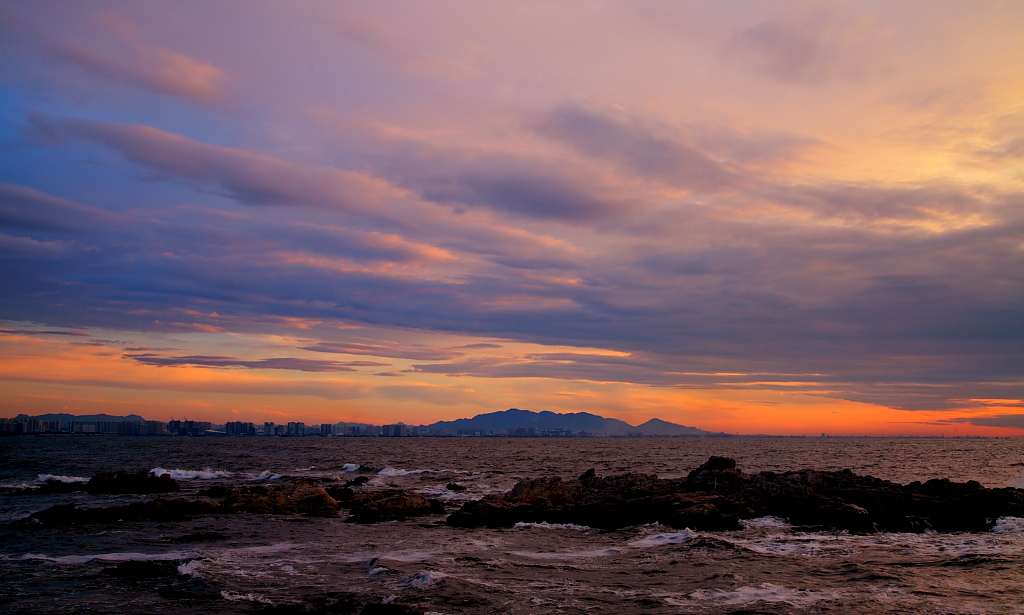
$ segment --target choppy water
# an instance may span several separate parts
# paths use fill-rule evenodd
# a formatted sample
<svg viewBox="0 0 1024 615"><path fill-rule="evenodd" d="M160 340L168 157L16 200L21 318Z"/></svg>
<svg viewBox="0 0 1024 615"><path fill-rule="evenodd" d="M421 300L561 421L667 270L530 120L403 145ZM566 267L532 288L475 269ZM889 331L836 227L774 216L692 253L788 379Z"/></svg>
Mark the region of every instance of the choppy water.
<svg viewBox="0 0 1024 615"><path fill-rule="evenodd" d="M527 524L504 530L448 528L440 516L371 525L348 524L344 520L244 514L173 523L130 523L60 529L30 529L0 524L0 610L13 613L145 613L342 612L366 603L388 601L432 613L791 613L1024 613L1024 521L1006 518L991 532L979 535L801 533L778 519L753 520L736 532L689 532L653 525L606 532L574 526ZM510 487L520 478L547 475L575 476L592 467L601 475L635 471L682 477L713 454L735 457L744 471L843 468L899 482L944 477L996 487L1024 485L1024 441L1000 439L490 439L207 439L79 437L9 437L0 443L0 520L8 522L59 502L76 501L82 506L110 505L133 496L48 495L13 496L11 490L52 477L75 481L105 470L162 468L178 478L187 493L216 484L256 484L305 475L325 481L350 479L356 466L373 468L371 486L399 485L456 503ZM182 574L133 579L110 574L122 562L157 561ZM218 531L224 539L180 544L176 537ZM467 487L466 492L447 491L451 481Z"/></svg>

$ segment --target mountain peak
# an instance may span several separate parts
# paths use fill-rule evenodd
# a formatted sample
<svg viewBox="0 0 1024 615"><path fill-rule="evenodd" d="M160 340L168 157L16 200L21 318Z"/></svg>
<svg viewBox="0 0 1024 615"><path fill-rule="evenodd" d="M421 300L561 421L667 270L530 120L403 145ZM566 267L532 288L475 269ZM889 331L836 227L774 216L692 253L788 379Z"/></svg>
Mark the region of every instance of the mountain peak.
<svg viewBox="0 0 1024 615"><path fill-rule="evenodd" d="M566 430L576 432L584 431L597 435L642 435L689 436L710 435L710 432L694 427L685 426L654 418L636 427L618 419L602 417L588 412L558 413L547 411L539 412L514 408L508 410L479 414L471 418L464 418L451 421L442 421L426 426L427 429L448 430L480 430L498 434L517 429L535 429L539 431L551 431Z"/></svg>

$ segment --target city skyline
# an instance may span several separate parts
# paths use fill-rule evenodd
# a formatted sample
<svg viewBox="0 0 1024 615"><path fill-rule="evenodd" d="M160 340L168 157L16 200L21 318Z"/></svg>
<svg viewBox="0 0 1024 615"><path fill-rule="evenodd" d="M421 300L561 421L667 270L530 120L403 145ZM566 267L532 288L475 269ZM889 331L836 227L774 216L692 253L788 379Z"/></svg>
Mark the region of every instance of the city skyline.
<svg viewBox="0 0 1024 615"><path fill-rule="evenodd" d="M192 416L207 421L427 424L511 407L596 414L637 425L655 417L716 432L794 435L1024 435L1024 42L1024 5L1009 3L780 3L733 6L707 2L486 3L277 4L139 3L8 2L0 10L0 146L0 416L54 412Z"/></svg>

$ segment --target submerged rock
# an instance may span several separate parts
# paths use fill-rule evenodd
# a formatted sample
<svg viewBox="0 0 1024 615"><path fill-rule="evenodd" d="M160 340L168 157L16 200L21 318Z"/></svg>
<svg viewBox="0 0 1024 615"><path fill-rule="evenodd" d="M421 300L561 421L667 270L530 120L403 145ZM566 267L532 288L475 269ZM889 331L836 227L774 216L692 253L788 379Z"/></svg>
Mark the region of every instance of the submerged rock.
<svg viewBox="0 0 1024 615"><path fill-rule="evenodd" d="M179 483L168 474L156 476L145 470L133 473L124 471L116 472L102 472L92 477L83 487L86 492L96 494L151 494L177 492L181 490Z"/></svg>
<svg viewBox="0 0 1024 615"><path fill-rule="evenodd" d="M443 504L439 500L426 498L418 494L401 491L377 491L354 494L345 503L350 509L350 517L345 521L359 523L372 523L382 521L403 519L434 514L441 514L445 512Z"/></svg>
<svg viewBox="0 0 1024 615"><path fill-rule="evenodd" d="M223 505L227 512L242 512L280 514L302 514L310 516L327 517L338 516L341 507L337 501L322 487L313 480L301 480L291 484L285 484L269 488L261 486L233 491L223 500Z"/></svg>
<svg viewBox="0 0 1024 615"><path fill-rule="evenodd" d="M48 479L38 486L14 491L12 495L28 495L61 494L80 492L87 492L93 494L153 494L177 492L181 490L179 483L167 473L157 477L144 469L134 473L125 471L113 472L100 472L86 482L73 481L66 482L52 478Z"/></svg>
<svg viewBox="0 0 1024 615"><path fill-rule="evenodd" d="M491 495L468 503L447 518L447 524L459 527L510 527L519 522L571 523L609 529L655 522L680 529L709 530L739 529L738 519L775 516L787 519L795 525L856 532L987 531L999 516L1024 516L1024 489L986 489L976 482L955 483L945 479L902 485L868 476L858 476L850 471L828 472L809 470L779 474L768 471L748 476L737 468L735 459L712 457L684 479L659 479L654 475L630 474L600 478L591 470L571 482L555 478L521 480L508 493Z"/></svg>
<svg viewBox="0 0 1024 615"><path fill-rule="evenodd" d="M149 501L99 508L78 508L76 503L59 504L35 513L19 521L20 524L55 526L82 525L126 521L183 521L199 515L219 513L223 511L221 504L210 500L164 499L158 499Z"/></svg>

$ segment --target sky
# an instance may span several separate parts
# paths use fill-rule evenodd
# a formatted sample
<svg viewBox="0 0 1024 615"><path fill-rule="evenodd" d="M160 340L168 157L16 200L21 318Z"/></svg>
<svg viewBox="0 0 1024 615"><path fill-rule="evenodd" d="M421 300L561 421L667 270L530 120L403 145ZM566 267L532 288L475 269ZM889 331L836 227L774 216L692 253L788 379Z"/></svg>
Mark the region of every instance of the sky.
<svg viewBox="0 0 1024 615"><path fill-rule="evenodd" d="M139 414L151 419L428 423L513 408L591 413L637 424L653 417L714 431L806 435L1024 435L1024 3L1012 2L490 2L0 2L0 416L49 412Z"/></svg>

